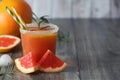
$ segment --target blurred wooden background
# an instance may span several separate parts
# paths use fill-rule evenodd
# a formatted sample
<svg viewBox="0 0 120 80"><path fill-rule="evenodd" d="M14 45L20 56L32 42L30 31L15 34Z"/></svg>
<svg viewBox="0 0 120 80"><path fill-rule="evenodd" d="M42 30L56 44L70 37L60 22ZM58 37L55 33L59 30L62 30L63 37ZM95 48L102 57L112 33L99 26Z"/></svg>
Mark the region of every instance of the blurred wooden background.
<svg viewBox="0 0 120 80"><path fill-rule="evenodd" d="M41 16L45 15L49 15L51 19L52 18L120 18L120 0L26 0L31 6L33 10L37 15Z"/></svg>
<svg viewBox="0 0 120 80"><path fill-rule="evenodd" d="M38 16L49 15L50 18L120 18L120 0L26 0L30 5L32 8L33 12L35 12Z"/></svg>

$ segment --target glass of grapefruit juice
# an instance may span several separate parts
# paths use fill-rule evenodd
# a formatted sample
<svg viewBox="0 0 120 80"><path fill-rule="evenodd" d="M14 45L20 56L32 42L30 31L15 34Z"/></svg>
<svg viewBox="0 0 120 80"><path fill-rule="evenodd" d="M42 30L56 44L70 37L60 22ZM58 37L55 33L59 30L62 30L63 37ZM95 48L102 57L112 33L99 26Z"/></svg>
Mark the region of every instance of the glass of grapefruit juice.
<svg viewBox="0 0 120 80"><path fill-rule="evenodd" d="M24 30L20 28L21 38L22 43L23 55L30 53L32 53L36 55L37 61L41 59L41 58L48 49L52 51L54 54L56 51L56 45L57 33L59 29L58 26L57 26L53 24L49 24L43 25L41 29L37 27L37 24L33 23L29 24L27 24L28 28L27 30Z"/></svg>

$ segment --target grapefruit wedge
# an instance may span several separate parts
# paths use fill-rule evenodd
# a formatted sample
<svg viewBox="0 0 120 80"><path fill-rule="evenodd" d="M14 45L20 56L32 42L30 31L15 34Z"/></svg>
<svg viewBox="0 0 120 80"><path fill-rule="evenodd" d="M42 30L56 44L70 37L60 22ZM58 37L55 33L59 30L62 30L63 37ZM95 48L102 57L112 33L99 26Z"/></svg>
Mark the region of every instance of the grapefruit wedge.
<svg viewBox="0 0 120 80"><path fill-rule="evenodd" d="M27 54L20 58L15 59L15 63L18 70L24 73L32 73L38 70L40 70L42 72L60 72L65 69L65 68L67 65L67 64L56 56L53 54L55 53L53 53L49 50L46 51L46 52L39 61L38 63L37 60L36 56L37 58L37 56L32 53L31 52Z"/></svg>
<svg viewBox="0 0 120 80"><path fill-rule="evenodd" d="M31 52L27 54L20 58L15 59L15 63L17 68L18 68L18 70L24 73L31 73L35 72L38 68L36 60L36 56L34 56Z"/></svg>
<svg viewBox="0 0 120 80"><path fill-rule="evenodd" d="M55 53L53 53L49 50L47 50L47 51L40 60L38 64L39 66L39 70L43 72L60 72L65 69L65 68L67 65L67 64L56 56L53 54Z"/></svg>
<svg viewBox="0 0 120 80"><path fill-rule="evenodd" d="M0 35L0 53L7 52L11 50L13 48L19 43L20 43L20 38L16 37L17 36L7 35Z"/></svg>

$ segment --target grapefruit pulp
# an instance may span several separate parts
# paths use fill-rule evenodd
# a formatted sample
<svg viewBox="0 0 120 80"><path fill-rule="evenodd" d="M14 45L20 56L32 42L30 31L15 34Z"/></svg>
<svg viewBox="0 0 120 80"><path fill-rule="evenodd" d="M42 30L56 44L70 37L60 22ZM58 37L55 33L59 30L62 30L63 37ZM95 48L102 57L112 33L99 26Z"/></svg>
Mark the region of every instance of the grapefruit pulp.
<svg viewBox="0 0 120 80"><path fill-rule="evenodd" d="M24 73L30 73L34 72L38 69L36 59L36 58L31 52L27 54L20 58L15 59L15 62L16 66L18 69L19 70Z"/></svg>
<svg viewBox="0 0 120 80"><path fill-rule="evenodd" d="M7 52L11 50L13 48L19 43L20 43L20 39L17 37L9 35L0 35L0 53Z"/></svg>
<svg viewBox="0 0 120 80"><path fill-rule="evenodd" d="M53 54L55 53L53 53L49 50L47 50L47 51L39 61L38 63L36 56L37 58L37 56L32 53L31 52L27 54L20 58L15 59L15 63L17 68L18 68L18 70L24 73L32 73L38 70L40 70L42 72L59 72L63 70L68 65Z"/></svg>
<svg viewBox="0 0 120 80"><path fill-rule="evenodd" d="M38 64L39 64L39 70L43 72L60 72L64 69L66 69L64 68L68 65L56 56L53 54L55 53L53 53L49 50L47 50L47 51L40 60Z"/></svg>

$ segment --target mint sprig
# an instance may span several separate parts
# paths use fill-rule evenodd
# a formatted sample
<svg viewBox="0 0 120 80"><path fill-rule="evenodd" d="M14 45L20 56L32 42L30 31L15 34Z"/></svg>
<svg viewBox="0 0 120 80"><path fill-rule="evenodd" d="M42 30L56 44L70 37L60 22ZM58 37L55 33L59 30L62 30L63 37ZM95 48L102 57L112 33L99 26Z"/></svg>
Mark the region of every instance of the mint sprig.
<svg viewBox="0 0 120 80"><path fill-rule="evenodd" d="M9 64L9 65L4 67L0 67L0 76L4 76L4 79L7 80L14 80L15 76L14 75L14 68L15 64L13 63L14 64Z"/></svg>
<svg viewBox="0 0 120 80"><path fill-rule="evenodd" d="M46 17L47 15L39 17L33 12L33 18L32 16L33 19L37 24L39 28L39 29L43 29L49 27L49 26L40 27L41 23L49 23L48 19ZM66 34L62 32L58 32L58 36L57 40L60 42L70 42L70 37L69 33Z"/></svg>
<svg viewBox="0 0 120 80"><path fill-rule="evenodd" d="M70 34L68 33L58 32L58 38L57 38L59 42L68 42L66 43L70 42Z"/></svg>
<svg viewBox="0 0 120 80"><path fill-rule="evenodd" d="M32 17L33 19L37 24L40 29L40 27L41 23L45 22L43 23L49 23L48 19L46 17L47 15L39 17L33 12L32 11L33 15Z"/></svg>

